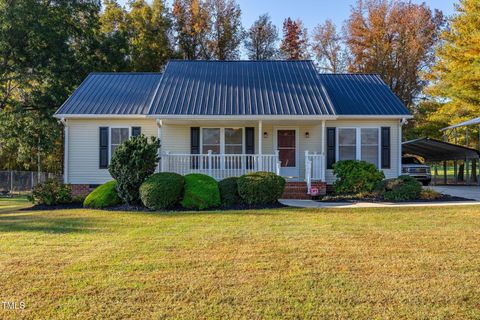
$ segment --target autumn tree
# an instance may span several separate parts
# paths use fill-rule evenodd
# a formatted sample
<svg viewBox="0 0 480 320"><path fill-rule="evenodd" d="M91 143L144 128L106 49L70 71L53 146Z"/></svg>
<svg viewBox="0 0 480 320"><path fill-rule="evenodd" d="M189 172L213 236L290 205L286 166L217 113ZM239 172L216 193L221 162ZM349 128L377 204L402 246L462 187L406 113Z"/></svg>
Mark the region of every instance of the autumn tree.
<svg viewBox="0 0 480 320"><path fill-rule="evenodd" d="M338 73L346 71L347 65L347 57L342 36L334 24L331 20L327 20L324 24L318 24L314 30L312 42L312 49L321 70L325 72Z"/></svg>
<svg viewBox="0 0 480 320"><path fill-rule="evenodd" d="M273 59L278 53L277 43L278 39L278 30L272 22L268 14L263 14L257 19L249 29L244 43L249 60L264 60Z"/></svg>
<svg viewBox="0 0 480 320"><path fill-rule="evenodd" d="M308 51L308 40L307 29L303 26L303 22L299 19L295 21L290 18L285 19L283 25L283 36L280 48L282 54L285 59L292 60L297 60L308 59L309 56Z"/></svg>
<svg viewBox="0 0 480 320"><path fill-rule="evenodd" d="M208 58L219 60L231 60L238 59L239 53L239 47L243 39L243 30L241 22L241 11L239 5L233 0L207 0L207 4L209 9L212 29L209 33L207 47L208 45Z"/></svg>
<svg viewBox="0 0 480 320"><path fill-rule="evenodd" d="M352 72L378 73L400 99L409 106L413 105L415 99L426 84L420 73L427 70L434 63L434 46L437 41L443 21L443 14L438 11L432 12L425 3L419 4L403 1L375 0L359 0L353 9L346 25L346 40L351 57L348 69Z"/></svg>
<svg viewBox="0 0 480 320"><path fill-rule="evenodd" d="M207 37L211 29L210 14L205 2L201 0L174 0L172 12L173 18L174 28L179 49L181 55L185 59L193 60L207 57Z"/></svg>
<svg viewBox="0 0 480 320"><path fill-rule="evenodd" d="M136 71L159 71L166 63L172 53L172 48L169 35L171 22L167 13L167 9L163 0L154 0L150 6L145 0L136 0L130 3L131 9L127 17L127 24L133 70Z"/></svg>
<svg viewBox="0 0 480 320"><path fill-rule="evenodd" d="M441 35L441 40L436 50L437 60L427 78L433 85L427 89L427 93L445 103L441 104L436 111L431 114L429 120L454 124L480 115L480 3L476 0L461 0L456 6L456 12L450 22L449 26Z"/></svg>

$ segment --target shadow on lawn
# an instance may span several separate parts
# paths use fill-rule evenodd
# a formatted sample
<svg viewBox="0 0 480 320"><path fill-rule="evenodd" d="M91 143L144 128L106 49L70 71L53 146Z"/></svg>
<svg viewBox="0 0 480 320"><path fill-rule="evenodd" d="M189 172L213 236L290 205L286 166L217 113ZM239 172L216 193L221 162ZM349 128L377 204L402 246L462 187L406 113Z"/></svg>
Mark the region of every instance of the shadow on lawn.
<svg viewBox="0 0 480 320"><path fill-rule="evenodd" d="M81 233L93 233L99 231L95 227L99 222L94 219L87 218L57 217L49 217L42 215L15 216L11 215L0 216L0 232L40 232L58 234Z"/></svg>

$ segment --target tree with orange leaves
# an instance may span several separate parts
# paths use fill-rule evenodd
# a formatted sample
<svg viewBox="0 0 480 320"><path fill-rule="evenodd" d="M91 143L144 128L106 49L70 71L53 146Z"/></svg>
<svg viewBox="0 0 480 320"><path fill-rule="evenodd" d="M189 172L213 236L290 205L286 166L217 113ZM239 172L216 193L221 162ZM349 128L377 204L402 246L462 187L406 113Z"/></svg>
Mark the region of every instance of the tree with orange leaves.
<svg viewBox="0 0 480 320"><path fill-rule="evenodd" d="M308 49L308 40L307 29L303 27L303 22L299 19L294 21L290 17L284 20L283 27L283 37L280 48L281 53L285 59L292 60L303 60L309 58Z"/></svg>
<svg viewBox="0 0 480 320"><path fill-rule="evenodd" d="M444 22L442 13L436 9L433 13L425 3L415 4L408 1L368 0L359 0L345 26L346 34L346 42L351 55L348 69L352 72L378 73L400 99L408 106L412 106L416 97L420 94L427 82L421 77L421 73L429 70L434 61L434 47L438 39L441 28Z"/></svg>

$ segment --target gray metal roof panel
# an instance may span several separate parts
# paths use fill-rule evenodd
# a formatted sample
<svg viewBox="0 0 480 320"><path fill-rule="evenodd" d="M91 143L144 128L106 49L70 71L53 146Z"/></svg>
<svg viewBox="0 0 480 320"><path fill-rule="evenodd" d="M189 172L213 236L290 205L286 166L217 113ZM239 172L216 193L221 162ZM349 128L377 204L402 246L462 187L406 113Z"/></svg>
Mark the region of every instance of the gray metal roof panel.
<svg viewBox="0 0 480 320"><path fill-rule="evenodd" d="M168 63L149 112L152 115L334 115L335 113L323 89L312 61L187 61L175 60Z"/></svg>
<svg viewBox="0 0 480 320"><path fill-rule="evenodd" d="M410 113L402 101L398 98L378 75L374 74L318 74L319 78L324 85L333 104L337 115L410 115Z"/></svg>
<svg viewBox="0 0 480 320"><path fill-rule="evenodd" d="M161 73L91 73L78 88L65 102L57 111L56 114L100 114L123 115L136 115L147 114L156 89L162 77Z"/></svg>

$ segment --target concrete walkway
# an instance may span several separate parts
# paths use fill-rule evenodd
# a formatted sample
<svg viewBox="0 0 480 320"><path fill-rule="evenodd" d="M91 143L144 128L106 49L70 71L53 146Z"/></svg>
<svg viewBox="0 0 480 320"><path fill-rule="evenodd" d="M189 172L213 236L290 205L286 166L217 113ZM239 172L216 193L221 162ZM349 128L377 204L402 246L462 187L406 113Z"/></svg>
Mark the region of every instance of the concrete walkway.
<svg viewBox="0 0 480 320"><path fill-rule="evenodd" d="M449 195L459 197L470 199L477 201L480 201L480 186L430 186L427 188L430 188L440 193Z"/></svg>
<svg viewBox="0 0 480 320"><path fill-rule="evenodd" d="M278 201L287 206L301 208L379 208L412 207L427 207L450 206L475 205L480 205L480 201L472 201L444 202L412 202L398 203L380 202L376 203L368 202L319 202L311 200L298 200L282 199Z"/></svg>

